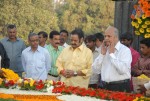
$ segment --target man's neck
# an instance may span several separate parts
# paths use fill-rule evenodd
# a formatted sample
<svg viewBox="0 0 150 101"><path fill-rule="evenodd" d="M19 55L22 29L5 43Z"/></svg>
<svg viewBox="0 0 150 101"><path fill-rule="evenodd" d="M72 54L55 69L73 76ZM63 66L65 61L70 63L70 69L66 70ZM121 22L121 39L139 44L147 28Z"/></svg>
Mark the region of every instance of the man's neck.
<svg viewBox="0 0 150 101"><path fill-rule="evenodd" d="M12 42L14 42L18 39L16 38L10 39L10 38L8 39Z"/></svg>
<svg viewBox="0 0 150 101"><path fill-rule="evenodd" d="M31 49L34 53L36 51L38 47L35 48L31 47Z"/></svg>
<svg viewBox="0 0 150 101"><path fill-rule="evenodd" d="M45 46L45 43L40 43L40 46L43 47Z"/></svg>
<svg viewBox="0 0 150 101"><path fill-rule="evenodd" d="M91 49L93 53L94 52L96 47L92 47Z"/></svg>

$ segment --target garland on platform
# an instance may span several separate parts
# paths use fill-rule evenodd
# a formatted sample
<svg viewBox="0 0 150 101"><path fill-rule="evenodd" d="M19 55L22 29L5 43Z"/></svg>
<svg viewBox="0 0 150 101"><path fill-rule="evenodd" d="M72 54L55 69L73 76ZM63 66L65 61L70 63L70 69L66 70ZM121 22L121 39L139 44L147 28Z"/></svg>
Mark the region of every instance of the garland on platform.
<svg viewBox="0 0 150 101"><path fill-rule="evenodd" d="M34 80L31 78L24 79L20 79L16 80L16 78L14 79L9 79L7 77L4 79L0 78L0 87L3 88L8 88L24 90L33 90L45 92L52 93L72 94L75 94L81 96L86 96L95 97L101 99L111 100L124 101L130 101L134 100L135 101L140 101L137 99L148 99L143 97L142 96L141 94L133 94L122 92L115 92L102 89L94 89L88 88L88 89L77 87L67 86L66 87L64 83L59 81L55 82L51 80L50 81ZM34 101L34 100L39 101L41 100L37 100L41 98L41 96L39 95L22 95L8 94L4 94L0 93L0 98L11 98L16 99L22 98L26 100L24 101ZM14 73L15 72L11 71L13 73L9 73L14 75ZM7 75L7 71L9 71L8 69L6 72L6 76ZM45 94L43 97L46 96ZM31 99L33 100L29 100L30 99ZM23 99L19 99L21 100ZM44 100L46 101L46 99Z"/></svg>

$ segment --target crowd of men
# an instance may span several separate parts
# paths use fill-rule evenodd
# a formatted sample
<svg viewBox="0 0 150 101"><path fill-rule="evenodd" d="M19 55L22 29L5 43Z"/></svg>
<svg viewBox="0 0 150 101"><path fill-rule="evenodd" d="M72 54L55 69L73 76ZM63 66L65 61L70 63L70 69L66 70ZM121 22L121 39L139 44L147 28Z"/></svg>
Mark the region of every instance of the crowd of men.
<svg viewBox="0 0 150 101"><path fill-rule="evenodd" d="M34 33L30 33L28 36L28 41L29 45L27 48L23 40L17 37L17 29L15 25L10 24L7 28L8 35L0 41L0 51L1 67L11 69L21 77L26 78L32 78L36 80L49 80L60 81L64 82L67 86L77 86L86 88L90 87L91 88L100 88L115 91L129 92L133 91L132 76L138 76L144 74L150 78L150 38L140 40L140 47L141 55L135 50L131 47L132 45L133 38L132 34L128 32L120 34L117 28L110 26L105 30L104 34L100 33L92 34L85 37L84 33L81 29L77 29L73 30L70 34L65 30L61 30L60 32L56 31L51 31L49 35L45 31L40 31L38 34ZM150 82L140 86L141 93L146 91L146 90L150 89ZM4 72L0 69L0 77L2 77ZM70 42L67 41L70 37ZM46 40L49 38L49 41Z"/></svg>

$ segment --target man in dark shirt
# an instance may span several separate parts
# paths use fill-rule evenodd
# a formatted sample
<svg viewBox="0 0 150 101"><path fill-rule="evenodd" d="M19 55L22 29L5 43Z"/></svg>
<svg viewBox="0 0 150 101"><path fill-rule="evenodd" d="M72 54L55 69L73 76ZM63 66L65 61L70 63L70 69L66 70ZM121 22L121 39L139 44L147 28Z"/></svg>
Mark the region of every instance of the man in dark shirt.
<svg viewBox="0 0 150 101"><path fill-rule="evenodd" d="M10 61L5 50L3 45L2 44L1 42L0 44L0 49L1 63L1 67L4 68L9 68L9 63Z"/></svg>
<svg viewBox="0 0 150 101"><path fill-rule="evenodd" d="M1 59L0 64L1 62L0 67L0 77L3 77L3 73L5 73L1 70L1 66L3 68L9 68L9 61L10 61L4 48L2 44L0 42L0 55Z"/></svg>

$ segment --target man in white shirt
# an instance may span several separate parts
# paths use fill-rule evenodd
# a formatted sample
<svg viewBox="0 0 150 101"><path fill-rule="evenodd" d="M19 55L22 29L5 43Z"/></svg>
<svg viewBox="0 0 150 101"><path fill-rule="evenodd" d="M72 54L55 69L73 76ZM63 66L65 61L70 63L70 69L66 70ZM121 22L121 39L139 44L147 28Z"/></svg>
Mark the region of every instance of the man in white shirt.
<svg viewBox="0 0 150 101"><path fill-rule="evenodd" d="M70 46L66 43L68 39L68 31L66 30L61 30L60 33L60 45L65 48L65 47Z"/></svg>
<svg viewBox="0 0 150 101"><path fill-rule="evenodd" d="M97 33L95 34L96 40L96 51L97 49L100 53L101 49L101 46L103 42L104 38L104 35L101 33Z"/></svg>
<svg viewBox="0 0 150 101"><path fill-rule="evenodd" d="M102 42L101 52L97 58L95 60L92 66L93 72L100 74L101 72L101 78L104 84L104 89L115 91L130 92L130 87L131 69L131 63L132 59L131 52L128 48L119 42L119 33L117 29L115 27L109 26L106 30L104 34L105 38L103 44Z"/></svg>
<svg viewBox="0 0 150 101"><path fill-rule="evenodd" d="M27 79L28 78L32 78L36 80L46 80L47 78L48 71L50 70L51 66L51 62L49 52L44 48L38 45L39 43L39 39L38 35L34 33L30 33L28 37L29 44L31 45L22 52L22 57L21 55L23 67L26 74Z"/></svg>
<svg viewBox="0 0 150 101"><path fill-rule="evenodd" d="M95 35L88 35L85 39L85 43L88 48L92 51L93 55L93 61L96 59L99 54L99 52L96 47L95 40L96 42L96 38ZM89 88L97 88L98 86L99 76L100 75L96 73L92 73L91 78L90 76Z"/></svg>
<svg viewBox="0 0 150 101"><path fill-rule="evenodd" d="M42 47L46 48L47 44L46 43L48 36L48 34L46 32L42 31L41 30L38 34L39 38L39 45Z"/></svg>
<svg viewBox="0 0 150 101"><path fill-rule="evenodd" d="M140 90L141 93L144 93L148 90L150 90L150 80L149 82L144 84L145 85L139 85L140 88L137 90Z"/></svg>

